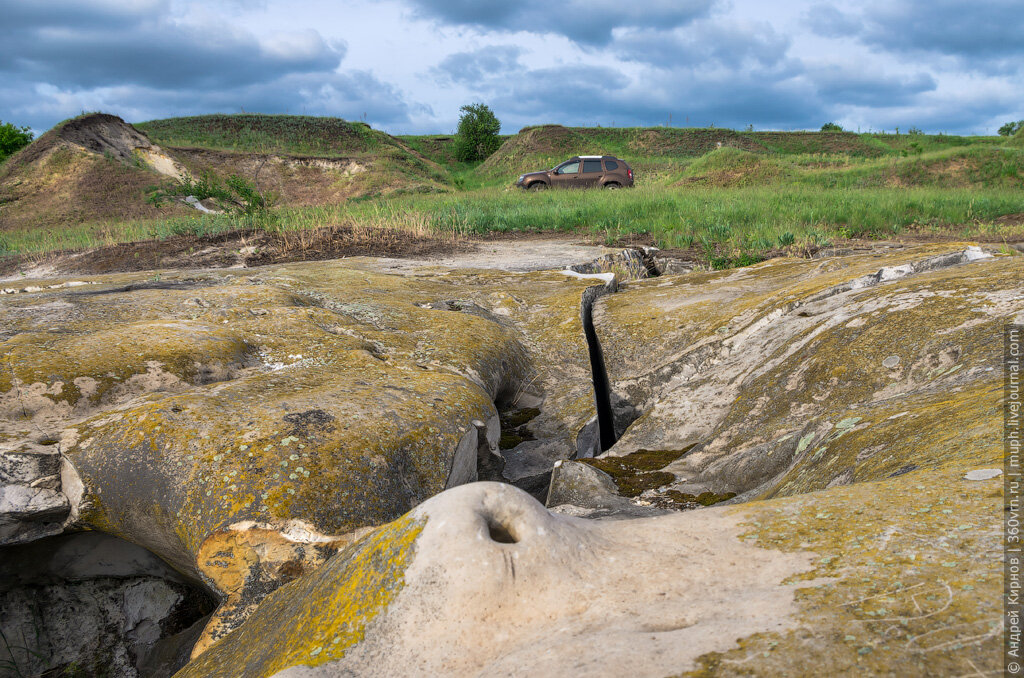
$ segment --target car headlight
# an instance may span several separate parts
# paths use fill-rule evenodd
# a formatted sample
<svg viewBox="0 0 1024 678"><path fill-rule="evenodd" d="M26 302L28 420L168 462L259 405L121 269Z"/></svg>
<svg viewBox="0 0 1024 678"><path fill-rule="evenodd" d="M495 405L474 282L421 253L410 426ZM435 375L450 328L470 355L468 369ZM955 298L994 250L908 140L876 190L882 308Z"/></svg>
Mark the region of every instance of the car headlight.
<svg viewBox="0 0 1024 678"><path fill-rule="evenodd" d="M522 183L525 178L525 175L521 175L518 179L517 183Z"/></svg>

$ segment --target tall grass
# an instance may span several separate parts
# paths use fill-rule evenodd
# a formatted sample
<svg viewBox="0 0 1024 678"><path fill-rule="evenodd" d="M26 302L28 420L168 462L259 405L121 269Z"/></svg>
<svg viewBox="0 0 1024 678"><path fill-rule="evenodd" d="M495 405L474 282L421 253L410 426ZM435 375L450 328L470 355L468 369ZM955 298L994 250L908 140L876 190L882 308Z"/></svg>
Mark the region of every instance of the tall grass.
<svg viewBox="0 0 1024 678"><path fill-rule="evenodd" d="M689 188L643 187L620 191L578 191L530 193L489 188L460 193L403 196L398 198L357 200L335 205L275 209L267 219L241 215L199 215L152 221L81 225L58 230L5 233L0 249L16 253L74 249L187 234L201 236L239 229L289 232L346 224L375 229L388 228L440 235L538 231L585 233L610 242L629 234L650 233L660 247L704 247L715 244L741 251L761 251L788 244L820 244L833 238L888 238L908 228L966 238L1011 232L1011 228L994 224L999 216L1024 212L1024 191L925 188L897 189L882 188L821 190L818 186L793 186L725 188L703 187Z"/></svg>
<svg viewBox="0 0 1024 678"><path fill-rule="evenodd" d="M390 201L373 207L394 214L417 211L428 215L434 228L456 228L468 233L523 231L580 231L606 235L609 239L630 233L650 232L662 247L685 246L710 228L727 227L735 242L748 234L775 241L786 231L807 239L829 234L844 237L877 237L890 235L911 225L966 234L992 231L990 224L1001 215L1024 211L1024 192L922 189L871 189L822 191L814 187L774 187L669 189L656 187L614 192L550 192L535 194L489 189L467 194ZM359 205L343 208L358 221L361 209Z"/></svg>

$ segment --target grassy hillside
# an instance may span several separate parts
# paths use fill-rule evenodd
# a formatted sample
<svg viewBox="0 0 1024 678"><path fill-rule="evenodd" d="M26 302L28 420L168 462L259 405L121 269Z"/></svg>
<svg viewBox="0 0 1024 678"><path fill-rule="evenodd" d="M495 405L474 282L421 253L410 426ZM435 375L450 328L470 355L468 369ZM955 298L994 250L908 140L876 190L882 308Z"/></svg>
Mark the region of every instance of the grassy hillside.
<svg viewBox="0 0 1024 678"><path fill-rule="evenodd" d="M364 123L329 117L248 114L226 115L219 114L156 120L135 124L154 142L168 149L194 174L209 172L223 176L237 174L248 177L275 194L282 204L292 206L323 204L367 195L400 192L428 192L445 190L450 179L443 168L402 141Z"/></svg>
<svg viewBox="0 0 1024 678"><path fill-rule="evenodd" d="M107 223L126 220L155 219L188 212L183 206L175 205L162 209L146 202L146 189L163 179L132 153L133 147L147 143L141 135L133 139L130 129L117 117L101 114L86 114L60 123L0 165L0 233L26 230L45 235L54 246L62 240L60 230L70 225L86 222Z"/></svg>
<svg viewBox="0 0 1024 678"><path fill-rule="evenodd" d="M719 149L736 149L752 154L791 162L806 168L831 164L851 165L886 158L894 158L965 147L996 147L999 138L938 135L855 134L848 132L751 132L712 128L569 128L555 125L525 128L507 141L476 170L480 176L493 182L512 181L523 172L549 168L568 157L580 154L610 154L624 158L641 174L658 181L671 183L695 174L686 170L693 161ZM776 173L767 172L769 179Z"/></svg>
<svg viewBox="0 0 1024 678"><path fill-rule="evenodd" d="M31 242L33 249L59 247L70 230L90 232L107 240L121 222L184 216L195 211L173 200L158 207L147 200L153 186L174 183L174 177L155 171L153 145L164 169L171 167L198 177L211 173L222 182L232 174L245 178L282 208L341 202L354 197L451 190L449 173L396 138L362 124L337 119L296 116L214 115L151 121L137 128L110 114L92 113L61 122L0 166L0 232L6 232L5 247L18 249L18 242ZM79 235L72 242L84 242Z"/></svg>
<svg viewBox="0 0 1024 678"><path fill-rule="evenodd" d="M378 150L382 146L396 145L390 136L361 122L351 122L338 118L287 115L236 114L230 115L218 114L155 120L133 124L157 144L170 147L199 148L247 153L303 155L312 155L324 157L357 156Z"/></svg>

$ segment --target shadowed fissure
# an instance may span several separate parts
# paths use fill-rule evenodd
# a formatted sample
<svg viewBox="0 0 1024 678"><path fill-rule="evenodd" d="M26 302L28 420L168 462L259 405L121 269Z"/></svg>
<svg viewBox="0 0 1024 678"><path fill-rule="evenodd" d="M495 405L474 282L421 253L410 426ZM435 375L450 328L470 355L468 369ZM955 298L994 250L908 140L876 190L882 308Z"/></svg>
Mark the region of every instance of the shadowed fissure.
<svg viewBox="0 0 1024 678"><path fill-rule="evenodd" d="M598 298L613 291L608 285L588 287L582 295L581 308L581 319L587 344L593 384L599 435L599 452L604 452L610 449L617 440L613 419L611 399L611 388L600 343L593 320L593 308Z"/></svg>

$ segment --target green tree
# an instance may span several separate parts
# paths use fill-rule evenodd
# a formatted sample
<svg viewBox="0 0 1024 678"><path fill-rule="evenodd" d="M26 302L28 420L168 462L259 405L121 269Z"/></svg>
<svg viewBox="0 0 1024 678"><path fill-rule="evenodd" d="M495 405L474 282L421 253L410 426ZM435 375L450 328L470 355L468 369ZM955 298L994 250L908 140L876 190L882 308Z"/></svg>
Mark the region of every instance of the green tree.
<svg viewBox="0 0 1024 678"><path fill-rule="evenodd" d="M0 123L0 161L2 161L22 148L30 143L33 139L33 135L29 127L17 127L11 123Z"/></svg>
<svg viewBox="0 0 1024 678"><path fill-rule="evenodd" d="M821 128L820 132L840 132L844 131L841 126L833 122L826 122Z"/></svg>
<svg viewBox="0 0 1024 678"><path fill-rule="evenodd" d="M464 105L460 109L461 114L455 140L455 150L456 158L462 162L471 162L483 160L490 156L501 144L499 134L501 125L491 109L484 103Z"/></svg>
<svg viewBox="0 0 1024 678"><path fill-rule="evenodd" d="M1007 122L998 129L998 135L1010 137L1015 135L1019 130L1024 129L1024 120L1015 121Z"/></svg>

